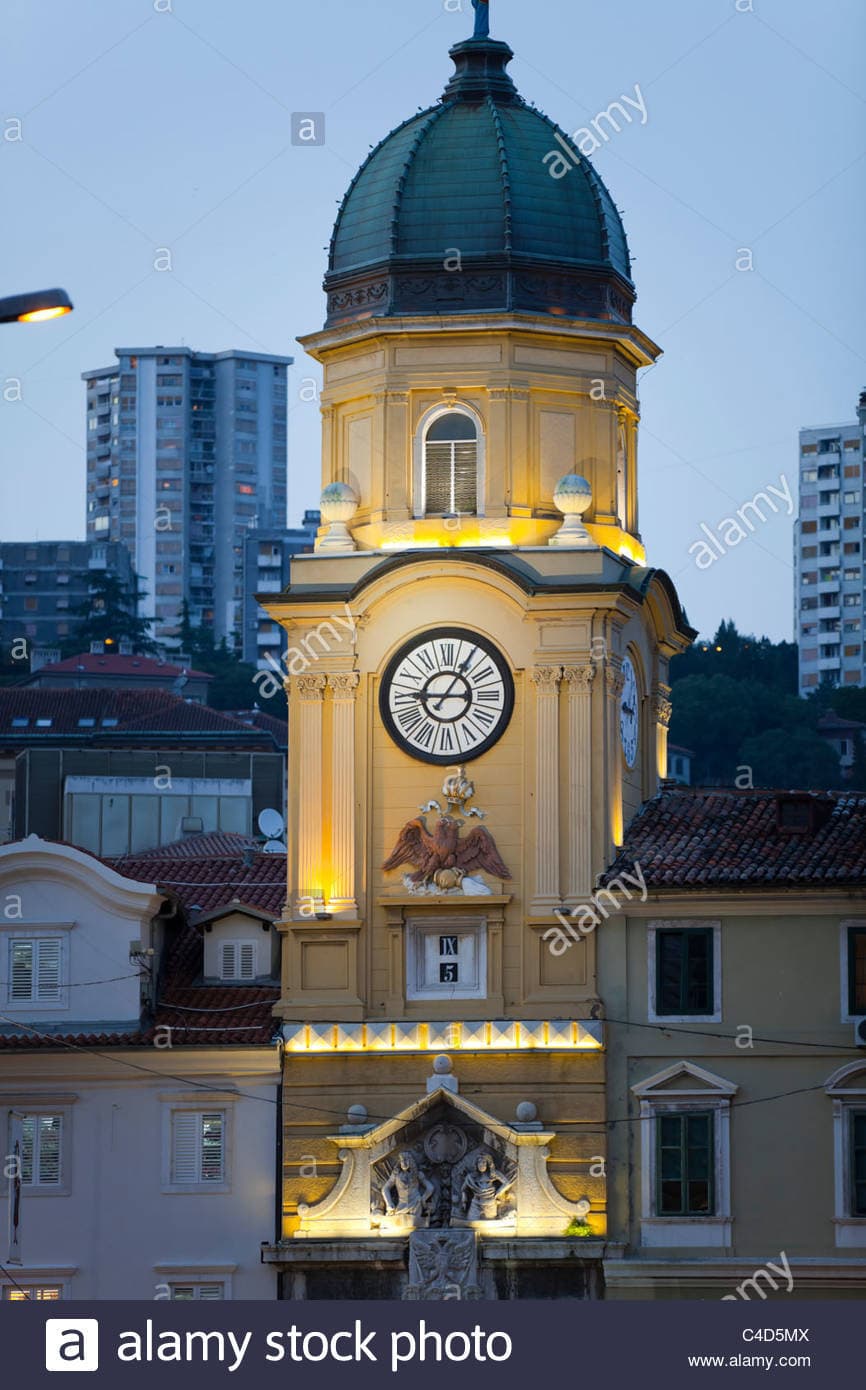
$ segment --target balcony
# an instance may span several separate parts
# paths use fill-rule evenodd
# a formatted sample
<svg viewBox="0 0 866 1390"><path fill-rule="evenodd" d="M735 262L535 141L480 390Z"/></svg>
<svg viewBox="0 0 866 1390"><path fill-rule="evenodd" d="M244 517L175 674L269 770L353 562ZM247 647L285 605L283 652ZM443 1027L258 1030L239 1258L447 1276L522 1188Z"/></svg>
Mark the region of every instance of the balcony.
<svg viewBox="0 0 866 1390"><path fill-rule="evenodd" d="M278 647L282 645L283 636L282 632L264 633L257 633L257 647Z"/></svg>
<svg viewBox="0 0 866 1390"><path fill-rule="evenodd" d="M262 593L278 593L282 592L283 586L281 579L269 578L258 581L258 591Z"/></svg>

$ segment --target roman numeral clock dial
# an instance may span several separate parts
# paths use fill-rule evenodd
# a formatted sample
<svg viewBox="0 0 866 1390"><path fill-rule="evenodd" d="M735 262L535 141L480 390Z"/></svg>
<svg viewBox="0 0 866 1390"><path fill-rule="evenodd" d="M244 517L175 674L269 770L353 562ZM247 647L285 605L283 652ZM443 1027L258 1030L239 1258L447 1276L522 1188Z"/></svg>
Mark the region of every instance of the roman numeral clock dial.
<svg viewBox="0 0 866 1390"><path fill-rule="evenodd" d="M380 687L380 714L391 737L408 755L432 764L447 765L476 758L493 746L504 733L513 711L514 689L512 677L504 657L490 641L467 630L449 627L437 629L408 641L389 662Z"/></svg>

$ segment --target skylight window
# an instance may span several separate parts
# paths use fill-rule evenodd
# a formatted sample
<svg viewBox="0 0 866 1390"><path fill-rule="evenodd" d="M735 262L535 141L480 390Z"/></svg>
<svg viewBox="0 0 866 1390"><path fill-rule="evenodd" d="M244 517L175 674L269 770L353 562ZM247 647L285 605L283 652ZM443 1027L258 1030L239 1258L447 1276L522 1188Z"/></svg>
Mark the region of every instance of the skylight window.
<svg viewBox="0 0 866 1390"><path fill-rule="evenodd" d="M11 724L13 728L26 728L29 724L29 717L20 716L18 717L13 717Z"/></svg>
<svg viewBox="0 0 866 1390"><path fill-rule="evenodd" d="M96 724L95 718L80 718L78 722L78 728L94 728Z"/></svg>
<svg viewBox="0 0 866 1390"><path fill-rule="evenodd" d="M113 728L117 727L119 722L117 718L112 717L102 718L102 727L107 728Z"/></svg>
<svg viewBox="0 0 866 1390"><path fill-rule="evenodd" d="M34 725L38 728L50 728L52 725L52 718L48 717L49 718L37 718Z"/></svg>

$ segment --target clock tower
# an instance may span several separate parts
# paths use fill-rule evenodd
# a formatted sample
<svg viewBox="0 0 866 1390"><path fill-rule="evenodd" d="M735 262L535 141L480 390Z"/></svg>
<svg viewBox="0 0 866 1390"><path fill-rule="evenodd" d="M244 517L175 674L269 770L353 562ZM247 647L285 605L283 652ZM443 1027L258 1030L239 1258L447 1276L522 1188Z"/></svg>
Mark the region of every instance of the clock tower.
<svg viewBox="0 0 866 1390"><path fill-rule="evenodd" d="M282 1238L266 1251L288 1297L436 1297L428 1249L437 1242L466 1298L599 1294L601 1241L606 1237L604 1001L598 993L594 934L562 929L595 904L596 881L622 840L624 827L665 776L670 659L693 640L670 579L646 564L637 512L638 373L660 350L632 321L635 293L623 224L603 181L562 131L520 97L508 73L510 47L481 33L451 49L455 70L438 102L397 127L369 156L345 194L330 247L325 328L301 341L323 367L322 523L314 554L294 558L286 592L259 600L286 631L285 683L289 699L288 876L280 1015L285 1046Z"/></svg>

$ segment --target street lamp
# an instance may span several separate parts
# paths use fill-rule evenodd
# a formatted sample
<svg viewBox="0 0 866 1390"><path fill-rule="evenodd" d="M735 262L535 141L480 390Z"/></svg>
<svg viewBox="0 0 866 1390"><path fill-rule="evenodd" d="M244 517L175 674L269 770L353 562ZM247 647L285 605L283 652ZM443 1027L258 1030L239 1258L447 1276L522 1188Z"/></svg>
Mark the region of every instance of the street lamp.
<svg viewBox="0 0 866 1390"><path fill-rule="evenodd" d="M39 291L15 295L0 299L0 324L14 322L38 322L69 314L74 307L68 295L63 289L54 288Z"/></svg>

